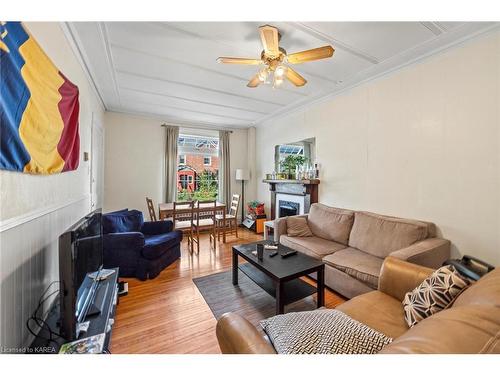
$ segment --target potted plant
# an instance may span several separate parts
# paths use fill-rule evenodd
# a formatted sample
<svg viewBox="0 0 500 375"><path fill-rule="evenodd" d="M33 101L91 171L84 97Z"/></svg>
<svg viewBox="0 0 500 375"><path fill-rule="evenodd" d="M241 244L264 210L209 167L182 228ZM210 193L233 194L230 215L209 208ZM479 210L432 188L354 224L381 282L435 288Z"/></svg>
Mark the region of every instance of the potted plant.
<svg viewBox="0 0 500 375"><path fill-rule="evenodd" d="M288 155L280 162L280 166L282 171L288 173L288 178L291 179L295 179L296 177L295 172L297 168L304 165L306 161L306 157L299 155Z"/></svg>

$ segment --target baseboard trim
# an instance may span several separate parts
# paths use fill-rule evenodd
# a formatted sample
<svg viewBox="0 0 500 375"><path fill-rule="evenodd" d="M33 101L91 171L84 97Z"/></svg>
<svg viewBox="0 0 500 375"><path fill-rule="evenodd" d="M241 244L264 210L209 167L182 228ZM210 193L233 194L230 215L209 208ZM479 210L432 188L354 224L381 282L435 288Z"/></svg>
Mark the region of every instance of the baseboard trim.
<svg viewBox="0 0 500 375"><path fill-rule="evenodd" d="M56 204L38 209L32 211L26 214L20 215L6 220L0 221L0 233L11 229L18 226L37 219L51 213L61 209L80 202L85 200L89 200L91 196L87 195L79 198L72 199L62 203Z"/></svg>

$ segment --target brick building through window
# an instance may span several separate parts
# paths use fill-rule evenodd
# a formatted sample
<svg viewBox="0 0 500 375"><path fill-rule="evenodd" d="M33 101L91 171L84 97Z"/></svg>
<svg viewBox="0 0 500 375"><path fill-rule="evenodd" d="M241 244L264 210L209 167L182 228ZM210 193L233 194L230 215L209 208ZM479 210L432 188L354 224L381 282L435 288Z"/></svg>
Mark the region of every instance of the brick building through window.
<svg viewBox="0 0 500 375"><path fill-rule="evenodd" d="M180 134L178 144L177 195L177 200L181 201L186 200L205 200L216 199L218 194L219 158L219 146L218 137L214 136Z"/></svg>

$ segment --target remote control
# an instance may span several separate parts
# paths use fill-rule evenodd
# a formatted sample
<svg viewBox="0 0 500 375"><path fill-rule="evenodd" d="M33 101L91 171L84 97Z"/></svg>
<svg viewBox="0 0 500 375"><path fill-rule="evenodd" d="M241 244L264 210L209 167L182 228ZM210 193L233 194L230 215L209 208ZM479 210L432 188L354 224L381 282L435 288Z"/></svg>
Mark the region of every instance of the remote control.
<svg viewBox="0 0 500 375"><path fill-rule="evenodd" d="M297 251L293 250L292 250L281 254L282 258L284 258L297 254Z"/></svg>
<svg viewBox="0 0 500 375"><path fill-rule="evenodd" d="M269 256L272 257L276 256L278 253L278 251L274 251L270 253Z"/></svg>

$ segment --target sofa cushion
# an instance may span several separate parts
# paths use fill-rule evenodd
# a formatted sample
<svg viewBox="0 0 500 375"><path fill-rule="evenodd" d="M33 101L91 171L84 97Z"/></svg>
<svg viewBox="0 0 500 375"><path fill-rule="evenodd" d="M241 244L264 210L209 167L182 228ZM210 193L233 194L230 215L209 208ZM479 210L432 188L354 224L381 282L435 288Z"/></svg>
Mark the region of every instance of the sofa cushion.
<svg viewBox="0 0 500 375"><path fill-rule="evenodd" d="M306 217L296 216L288 216L287 219L287 235L291 237L309 237L313 235L308 225Z"/></svg>
<svg viewBox="0 0 500 375"><path fill-rule="evenodd" d="M406 322L410 328L425 319L448 307L453 301L463 290L469 286L469 281L464 278L457 272L453 266L444 266L435 271L418 286L410 292L406 293L402 303L404 309Z"/></svg>
<svg viewBox="0 0 500 375"><path fill-rule="evenodd" d="M142 250L142 256L147 259L152 260L156 259L164 254L172 248L180 243L182 239L182 232L178 231L173 231L168 233L156 235L148 235L144 236L145 245Z"/></svg>
<svg viewBox="0 0 500 375"><path fill-rule="evenodd" d="M356 212L352 229L349 239L349 246L354 247L378 257L384 258L394 251L407 247L416 242L427 238L428 232L428 226L426 223L384 216L366 212Z"/></svg>
<svg viewBox="0 0 500 375"><path fill-rule="evenodd" d="M308 237L291 237L283 234L280 238L280 243L286 246L310 256L319 259L323 258L326 255L331 254L344 248L345 248L345 245L341 244L318 237L314 236Z"/></svg>
<svg viewBox="0 0 500 375"><path fill-rule="evenodd" d="M455 307L444 310L424 320L412 328L385 347L381 353L388 354L396 353L405 354L486 354L491 353L500 354L500 307L480 304Z"/></svg>
<svg viewBox="0 0 500 375"><path fill-rule="evenodd" d="M454 307L469 305L492 305L500 307L500 267L498 267L485 275L459 295L453 304Z"/></svg>
<svg viewBox="0 0 500 375"><path fill-rule="evenodd" d="M349 247L328 255L323 258L324 262L329 265L366 284L375 289L378 287L378 280L381 268L384 260L367 253L365 253L357 249Z"/></svg>
<svg viewBox="0 0 500 375"><path fill-rule="evenodd" d="M339 305L335 308L345 313L360 322L392 338L396 338L406 333L409 329L405 322L403 309L400 301L386 294L379 291L373 291L355 297L346 302Z"/></svg>
<svg viewBox="0 0 500 375"><path fill-rule="evenodd" d="M142 212L137 210L132 210L126 211L124 210L106 214L102 215L102 220L103 230L104 234L112 233L133 232L139 232L143 225L144 221Z"/></svg>
<svg viewBox="0 0 500 375"><path fill-rule="evenodd" d="M349 210L331 207L318 203L316 203L311 206L308 216L308 225L314 235L321 238L334 241L343 244L347 246L349 237L354 219L354 212Z"/></svg>

